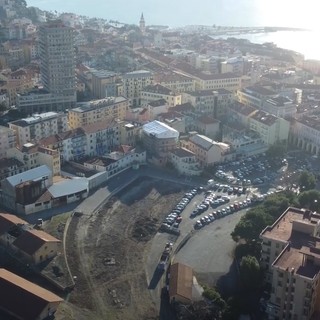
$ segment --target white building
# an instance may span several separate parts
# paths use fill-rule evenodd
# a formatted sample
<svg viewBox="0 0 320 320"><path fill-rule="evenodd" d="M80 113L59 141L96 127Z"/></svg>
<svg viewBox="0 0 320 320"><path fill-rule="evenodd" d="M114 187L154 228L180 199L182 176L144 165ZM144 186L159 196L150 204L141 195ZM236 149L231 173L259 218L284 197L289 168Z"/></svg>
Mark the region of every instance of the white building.
<svg viewBox="0 0 320 320"><path fill-rule="evenodd" d="M138 148L130 147L132 146L121 145L116 151L112 152L106 157L96 157L89 159L84 162L84 166L92 170L96 170L102 172L107 172L108 179L117 174L123 171L132 167L136 168L142 165L146 164L146 151Z"/></svg>
<svg viewBox="0 0 320 320"><path fill-rule="evenodd" d="M64 132L69 130L68 123L68 118L67 114L63 113L51 112L45 112L47 113L35 114L30 117L19 120L14 121L9 123L9 128L15 131L18 146L21 146L29 142L37 142L41 139L48 137L52 135Z"/></svg>
<svg viewBox="0 0 320 320"><path fill-rule="evenodd" d="M169 153L169 160L178 172L179 174L189 176L197 176L201 174L202 170L200 164L197 159L195 154L189 150L184 148L176 148Z"/></svg>

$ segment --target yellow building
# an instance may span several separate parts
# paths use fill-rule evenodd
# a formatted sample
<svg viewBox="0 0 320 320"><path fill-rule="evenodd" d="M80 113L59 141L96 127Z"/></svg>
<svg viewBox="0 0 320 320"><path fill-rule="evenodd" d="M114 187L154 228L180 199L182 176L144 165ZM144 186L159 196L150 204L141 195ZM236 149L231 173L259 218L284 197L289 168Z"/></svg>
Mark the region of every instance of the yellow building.
<svg viewBox="0 0 320 320"><path fill-rule="evenodd" d="M283 319L297 319L301 320L318 319L320 312L320 242L319 234L320 215L309 210L289 207L272 225L265 228L261 233L260 237L262 241L261 264L266 272L265 281L271 285L270 299L268 300L266 311L270 320Z"/></svg>
<svg viewBox="0 0 320 320"><path fill-rule="evenodd" d="M17 248L24 258L31 263L38 264L51 258L55 257L61 248L60 247L62 242L44 231L32 229L24 232L12 243L15 248Z"/></svg>
<svg viewBox="0 0 320 320"><path fill-rule="evenodd" d="M196 76L196 90L208 90L225 89L232 92L236 92L240 87L241 85L241 77L236 75L232 73L216 74L206 74L202 73Z"/></svg>
<svg viewBox="0 0 320 320"><path fill-rule="evenodd" d="M78 103L76 108L72 109L68 111L69 125L70 128L73 129L81 127L103 121L107 121L113 119L118 119L122 120L125 119L127 110L129 106L129 100L124 97L112 97L98 100L93 100L89 102Z"/></svg>

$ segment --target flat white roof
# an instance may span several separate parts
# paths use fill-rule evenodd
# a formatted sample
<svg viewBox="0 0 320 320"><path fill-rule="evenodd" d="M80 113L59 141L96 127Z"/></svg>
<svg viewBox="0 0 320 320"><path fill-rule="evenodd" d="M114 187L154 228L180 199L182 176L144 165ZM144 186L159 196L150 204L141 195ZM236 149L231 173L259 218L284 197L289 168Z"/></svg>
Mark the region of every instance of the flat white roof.
<svg viewBox="0 0 320 320"><path fill-rule="evenodd" d="M56 183L49 187L48 190L54 198L58 198L64 196L65 196L79 192L81 192L88 189L88 180L85 178L76 177L72 179L67 179Z"/></svg>
<svg viewBox="0 0 320 320"><path fill-rule="evenodd" d="M179 132L166 124L162 122L155 120L144 125L143 128L144 132L148 134L149 135L153 135L158 138L178 138L179 136Z"/></svg>
<svg viewBox="0 0 320 320"><path fill-rule="evenodd" d="M46 112L44 113L38 114L34 114L33 116L26 118L20 119L22 120L29 124L30 124L38 122L52 118L53 118L59 115L59 113L55 112Z"/></svg>

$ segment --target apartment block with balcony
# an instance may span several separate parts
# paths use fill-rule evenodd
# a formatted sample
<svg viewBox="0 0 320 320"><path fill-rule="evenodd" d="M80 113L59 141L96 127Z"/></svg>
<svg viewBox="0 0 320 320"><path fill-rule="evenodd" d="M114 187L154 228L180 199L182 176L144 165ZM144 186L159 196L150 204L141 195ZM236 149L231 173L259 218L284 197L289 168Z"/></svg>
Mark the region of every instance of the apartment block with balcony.
<svg viewBox="0 0 320 320"><path fill-rule="evenodd" d="M173 107L176 105L181 104L181 94L177 93L176 93L170 89L163 86L159 84L154 84L156 85L150 85L143 88L140 92L140 102L141 106L147 106L149 102L161 99L165 100L169 107Z"/></svg>
<svg viewBox="0 0 320 320"><path fill-rule="evenodd" d="M151 72L150 71L142 70L138 70L136 71L130 72L123 75L123 95L129 99L130 99L130 105L134 107L140 106L140 93L142 89L148 86L153 84L153 76Z"/></svg>
<svg viewBox="0 0 320 320"><path fill-rule="evenodd" d="M5 126L0 126L0 159L6 157L6 153L8 149L13 148L16 146L16 138L15 131L10 128L4 127Z"/></svg>
<svg viewBox="0 0 320 320"><path fill-rule="evenodd" d="M129 100L124 97L110 97L105 99L93 100L88 102L78 103L76 108L72 109L68 111L69 125L71 129L75 129L102 121L109 121L113 119L117 119L124 120L126 116L127 110L129 106Z"/></svg>
<svg viewBox="0 0 320 320"><path fill-rule="evenodd" d="M260 237L262 241L261 265L266 271L265 282L271 285L270 299L267 304L267 314L269 320L296 319L303 320L318 319L320 314L320 240L319 236L320 228L320 214L308 210L289 207L272 225L267 227L261 232Z"/></svg>
<svg viewBox="0 0 320 320"><path fill-rule="evenodd" d="M61 161L63 163L67 161L79 161L85 157L89 156L104 155L112 151L114 147L119 146L120 142L119 124L114 120L110 120L108 121L102 121L84 126L80 128L73 129L63 133L50 136L39 141L39 145L59 152Z"/></svg>
<svg viewBox="0 0 320 320"><path fill-rule="evenodd" d="M9 128L15 131L17 141L17 145L20 147L29 142L35 143L42 139L52 135L64 132L69 130L68 122L68 118L67 114L63 113L51 112L45 112L47 113L35 114L30 117L19 120L14 121L9 123Z"/></svg>

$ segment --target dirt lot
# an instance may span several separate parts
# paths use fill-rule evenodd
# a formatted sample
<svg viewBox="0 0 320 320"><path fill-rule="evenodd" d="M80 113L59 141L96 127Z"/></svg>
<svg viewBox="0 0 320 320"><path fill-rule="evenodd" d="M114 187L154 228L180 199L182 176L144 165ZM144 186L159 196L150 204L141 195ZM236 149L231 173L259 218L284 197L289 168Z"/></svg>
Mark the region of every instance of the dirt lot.
<svg viewBox="0 0 320 320"><path fill-rule="evenodd" d="M104 208L95 213L85 213L80 217L74 217L70 225L67 238L67 255L72 272L77 278L75 288L68 297L68 302L61 307L56 315L56 319L119 319L123 320L150 319L158 319L158 312L149 292L144 267L151 241L166 214L181 197L184 191L181 186L175 184L149 178L143 178L136 181L107 203Z"/></svg>

